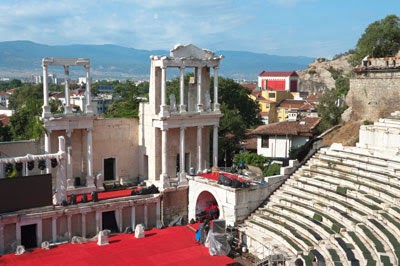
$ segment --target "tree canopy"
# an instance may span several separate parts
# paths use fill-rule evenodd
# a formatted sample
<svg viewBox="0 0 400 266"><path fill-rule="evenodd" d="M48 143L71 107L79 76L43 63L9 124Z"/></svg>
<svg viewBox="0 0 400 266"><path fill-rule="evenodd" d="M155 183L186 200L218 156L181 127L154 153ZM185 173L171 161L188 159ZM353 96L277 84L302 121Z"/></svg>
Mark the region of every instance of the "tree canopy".
<svg viewBox="0 0 400 266"><path fill-rule="evenodd" d="M365 56L378 57L394 56L399 51L400 47L400 18L395 15L389 15L381 20L376 21L369 25L358 41L353 56L349 59L353 65L358 65Z"/></svg>
<svg viewBox="0 0 400 266"><path fill-rule="evenodd" d="M117 83L114 89L114 94L118 96L116 98L113 102L108 108L105 114L106 117L138 117L139 104L141 100L140 97L147 96L148 92L148 83L142 83L136 86L133 81L128 81L125 83Z"/></svg>
<svg viewBox="0 0 400 266"><path fill-rule="evenodd" d="M13 140L39 139L41 137L45 130L42 123L39 118L41 114L43 102L42 84L34 85L28 84L24 84L19 89L15 90L13 94L10 96L9 103L10 109L16 110L10 118L9 123L9 132Z"/></svg>

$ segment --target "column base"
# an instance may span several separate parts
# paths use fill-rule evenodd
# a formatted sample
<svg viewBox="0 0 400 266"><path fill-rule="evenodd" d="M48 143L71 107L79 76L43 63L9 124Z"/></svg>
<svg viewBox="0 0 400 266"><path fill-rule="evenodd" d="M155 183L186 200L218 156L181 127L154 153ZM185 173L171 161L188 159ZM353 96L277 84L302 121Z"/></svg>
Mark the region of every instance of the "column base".
<svg viewBox="0 0 400 266"><path fill-rule="evenodd" d="M169 184L170 179L168 175L166 174L161 174L160 177L160 189L162 190L170 186L170 182Z"/></svg>
<svg viewBox="0 0 400 266"><path fill-rule="evenodd" d="M200 112L204 112L203 105L204 104L197 104L197 111Z"/></svg>
<svg viewBox="0 0 400 266"><path fill-rule="evenodd" d="M179 175L179 186L188 185L188 180L186 176L186 172L181 172Z"/></svg>
<svg viewBox="0 0 400 266"><path fill-rule="evenodd" d="M165 106L167 105L163 106L160 106L160 110L159 115L161 117L168 117L170 115L169 106Z"/></svg>
<svg viewBox="0 0 400 266"><path fill-rule="evenodd" d="M74 179L72 178L68 178L67 181L67 190L70 190L75 189L74 183Z"/></svg>
<svg viewBox="0 0 400 266"><path fill-rule="evenodd" d="M94 177L92 176L87 176L86 179L86 186L89 187L95 187L94 181Z"/></svg>
<svg viewBox="0 0 400 266"><path fill-rule="evenodd" d="M72 114L72 107L70 106L66 106L64 112L64 114Z"/></svg>
<svg viewBox="0 0 400 266"><path fill-rule="evenodd" d="M89 114L94 114L93 110L92 105L87 105L86 108L86 113Z"/></svg>
<svg viewBox="0 0 400 266"><path fill-rule="evenodd" d="M180 105L180 113L185 113L188 111L186 109L186 105Z"/></svg>
<svg viewBox="0 0 400 266"><path fill-rule="evenodd" d="M214 112L220 112L220 104L218 103L214 103Z"/></svg>
<svg viewBox="0 0 400 266"><path fill-rule="evenodd" d="M47 118L52 117L52 114L50 110L50 106L43 106L42 118Z"/></svg>

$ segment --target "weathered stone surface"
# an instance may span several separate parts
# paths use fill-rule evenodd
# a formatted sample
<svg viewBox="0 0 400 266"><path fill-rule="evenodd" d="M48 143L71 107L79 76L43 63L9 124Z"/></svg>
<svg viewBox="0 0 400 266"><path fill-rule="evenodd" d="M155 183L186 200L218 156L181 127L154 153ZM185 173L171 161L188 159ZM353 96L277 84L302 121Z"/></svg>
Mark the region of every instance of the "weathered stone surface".
<svg viewBox="0 0 400 266"><path fill-rule="evenodd" d="M359 120L368 120L375 121L380 117L387 117L392 112L400 109L400 95L399 91L400 85L400 72L392 72L390 73L371 74L367 76L357 77L350 80L350 89L346 97L346 103L352 110L349 118L356 121Z"/></svg>
<svg viewBox="0 0 400 266"><path fill-rule="evenodd" d="M309 65L307 69L302 71L298 71L300 79L301 85L300 84L301 91L307 91L311 93L315 93L322 92L327 89L335 88L335 81L329 69L334 69L338 71L342 71L345 75L352 71L352 67L348 62L348 56L342 56L337 59L333 60L328 60L319 58L315 61Z"/></svg>

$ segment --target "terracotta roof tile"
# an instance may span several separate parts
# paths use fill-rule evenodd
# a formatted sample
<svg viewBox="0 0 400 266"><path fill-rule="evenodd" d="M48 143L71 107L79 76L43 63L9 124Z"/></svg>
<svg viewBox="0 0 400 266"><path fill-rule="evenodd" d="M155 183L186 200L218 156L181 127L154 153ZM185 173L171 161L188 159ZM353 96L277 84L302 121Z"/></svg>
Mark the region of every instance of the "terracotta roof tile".
<svg viewBox="0 0 400 266"><path fill-rule="evenodd" d="M283 77L294 76L298 76L297 72L295 71L262 71L259 75L259 76L266 77Z"/></svg>
<svg viewBox="0 0 400 266"><path fill-rule="evenodd" d="M260 126L253 130L251 134L258 135L284 135L305 136L313 136L313 130L316 126L320 122L321 118L307 117L297 121L287 121L269 124Z"/></svg>
<svg viewBox="0 0 400 266"><path fill-rule="evenodd" d="M279 107L286 108L306 109L309 110L307 109L315 108L315 104L307 101L306 100L302 100L284 99L286 100L282 100L279 104Z"/></svg>

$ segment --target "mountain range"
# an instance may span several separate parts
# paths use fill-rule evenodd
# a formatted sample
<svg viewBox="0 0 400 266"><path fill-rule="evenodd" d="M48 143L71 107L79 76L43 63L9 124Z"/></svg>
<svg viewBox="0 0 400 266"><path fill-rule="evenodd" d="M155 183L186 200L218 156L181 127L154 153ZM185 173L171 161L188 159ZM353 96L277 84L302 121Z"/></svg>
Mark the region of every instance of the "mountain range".
<svg viewBox="0 0 400 266"><path fill-rule="evenodd" d="M93 79L106 79L110 78L119 79L148 79L150 71L150 55L169 55L169 51L163 50L142 50L113 45L86 45L82 44L72 45L56 45L52 46L48 45L35 43L30 41L8 41L4 42L0 42L0 78L27 78L33 75L42 75L41 59L44 57L81 58L89 58L91 61ZM307 68L307 65L313 62L315 58L300 56L282 56L259 53L239 51L220 50L222 51L215 51L215 55L225 55L221 63L219 72L221 76L237 79L256 80L258 74L264 70L271 71L284 71L301 70ZM49 73L62 74L62 68L58 67L49 68ZM75 74L79 76L84 76L84 71L79 72L78 68L71 69L71 77ZM172 70L169 76L174 75Z"/></svg>

